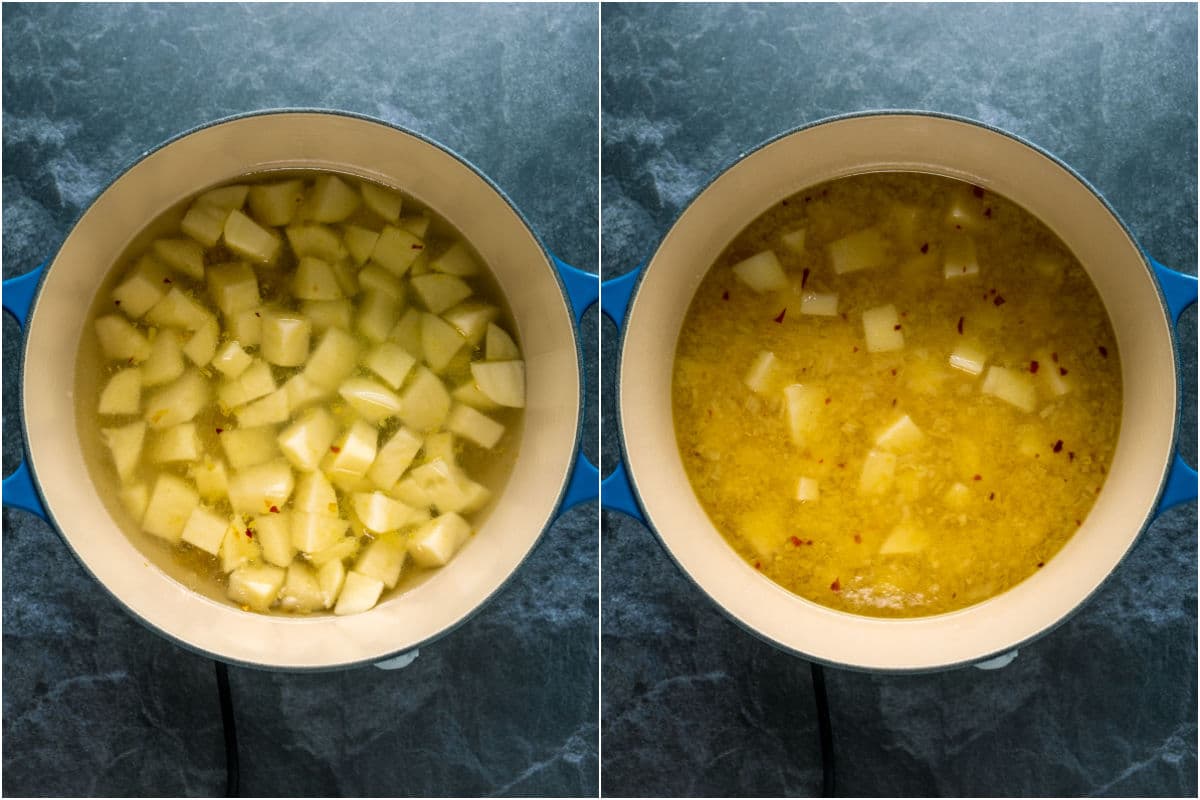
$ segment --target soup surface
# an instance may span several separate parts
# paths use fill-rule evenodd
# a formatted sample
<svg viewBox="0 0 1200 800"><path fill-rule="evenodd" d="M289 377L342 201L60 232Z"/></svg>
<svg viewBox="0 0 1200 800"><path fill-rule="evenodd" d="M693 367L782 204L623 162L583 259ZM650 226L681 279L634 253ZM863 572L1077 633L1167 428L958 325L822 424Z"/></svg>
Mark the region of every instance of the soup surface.
<svg viewBox="0 0 1200 800"><path fill-rule="evenodd" d="M357 613L451 559L471 535L513 465L524 403L524 366L511 315L494 280L476 254L450 225L396 190L346 176L310 171L262 174L206 191L163 214L133 240L96 297L79 357L76 393L80 438L99 489L139 550L191 587L255 611Z"/></svg>
<svg viewBox="0 0 1200 800"><path fill-rule="evenodd" d="M1081 526L1101 488L1116 445L1121 417L1121 372L1115 339L1102 302L1083 269L1062 242L1030 213L998 195L952 179L925 174L880 172L842 178L801 192L772 207L734 239L707 273L691 303L678 340L673 379L673 409L679 452L698 499L717 528L748 563L793 593L837 609L874 616L921 616L957 610L1003 592L1040 569Z"/></svg>

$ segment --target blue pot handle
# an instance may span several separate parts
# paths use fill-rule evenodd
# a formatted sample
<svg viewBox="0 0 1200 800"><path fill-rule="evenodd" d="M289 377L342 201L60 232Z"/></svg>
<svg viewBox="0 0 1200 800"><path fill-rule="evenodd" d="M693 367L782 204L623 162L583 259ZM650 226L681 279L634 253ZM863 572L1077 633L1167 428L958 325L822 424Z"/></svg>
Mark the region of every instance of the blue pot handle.
<svg viewBox="0 0 1200 800"><path fill-rule="evenodd" d="M573 267L551 254L552 261L563 283L572 308L575 325L578 330L585 311L598 301L600 284L598 276ZM600 485L598 472L586 457L581 448L577 456L566 491L558 511L559 517L578 504L596 499L599 495ZM585 403L588 392L584 392Z"/></svg>
<svg viewBox="0 0 1200 800"><path fill-rule="evenodd" d="M1177 325L1182 312L1189 306L1197 303L1197 278L1170 269L1150 257L1150 262L1164 295L1173 325ZM1176 454L1169 470L1162 497L1156 510L1156 516L1175 505L1197 499L1198 478L1196 469L1186 463L1180 455Z"/></svg>
<svg viewBox="0 0 1200 800"><path fill-rule="evenodd" d="M1 296L4 310L11 314L23 330L46 264L44 263L28 273L3 281ZM4 506L11 506L33 513L44 520L48 518L26 463L23 459L21 463L11 475L3 479L2 488L2 501Z"/></svg>
<svg viewBox="0 0 1200 800"><path fill-rule="evenodd" d="M632 489L626 465L622 459L613 472L601 482L601 501L602 507L622 512L646 525L646 520L643 512ZM629 272L604 282L602 286L600 303L602 313L615 323L619 334L624 325L629 303L644 266L640 265Z"/></svg>

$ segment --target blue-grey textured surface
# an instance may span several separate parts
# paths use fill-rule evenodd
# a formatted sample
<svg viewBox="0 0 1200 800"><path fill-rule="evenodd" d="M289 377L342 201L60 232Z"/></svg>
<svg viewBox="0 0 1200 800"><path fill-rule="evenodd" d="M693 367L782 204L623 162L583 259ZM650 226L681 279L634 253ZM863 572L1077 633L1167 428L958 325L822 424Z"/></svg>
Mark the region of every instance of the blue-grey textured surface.
<svg viewBox="0 0 1200 800"><path fill-rule="evenodd" d="M7 6L3 10L3 277L26 272L52 253L93 195L141 151L195 125L230 114L268 107L315 106L363 112L423 132L469 159L503 188L552 250L573 265L596 272L597 227L597 9L591 6L343 5ZM463 628L424 649L412 667L392 673L372 669L299 676L230 668L240 740L242 792L256 795L594 795L597 790L597 557L594 502L577 508L554 524L512 582ZM224 757L213 665L153 635L128 616L84 573L53 529L24 512L3 511L3 789L11 795L214 795L224 791ZM17 373L20 331L4 319L4 472L12 472L21 454Z"/></svg>
<svg viewBox="0 0 1200 800"><path fill-rule="evenodd" d="M684 205L712 174L754 145L793 127L839 113L881 108L931 109L975 118L1024 136L1067 161L1103 192L1153 257L1194 275L1196 268L1196 9L1194 5L784 5L605 5L602 14L602 275L609 279L645 261ZM916 676L883 676L827 669L840 795L1192 795L1196 794L1196 505L1193 501L1158 518L1102 590L1062 627L1026 647L1011 666L991 673L970 669ZM605 795L801 795L819 792L821 774L808 665L757 640L726 619L675 567L651 532L624 516L602 513L602 787ZM1193 308L1180 325L1186 384L1181 449L1192 464L1196 457L1196 314ZM615 409L608 395L602 417L608 469L615 463ZM618 347L610 325L602 342L605 378L613 379Z"/></svg>

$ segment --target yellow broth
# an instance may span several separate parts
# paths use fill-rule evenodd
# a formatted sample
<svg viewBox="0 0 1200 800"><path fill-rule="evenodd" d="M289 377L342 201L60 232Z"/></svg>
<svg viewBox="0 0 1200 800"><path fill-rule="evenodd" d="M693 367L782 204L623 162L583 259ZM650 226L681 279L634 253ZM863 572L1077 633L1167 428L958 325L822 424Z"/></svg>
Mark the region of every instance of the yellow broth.
<svg viewBox="0 0 1200 800"><path fill-rule="evenodd" d="M1097 291L1075 257L1047 227L1016 204L985 190L937 175L879 172L838 179L798 193L770 209L741 232L717 259L695 294L680 333L673 371L673 411L678 448L693 489L714 525L751 566L797 595L836 609L873 616L913 617L959 610L1009 589L1041 568L1080 527L1101 489L1117 442L1121 413L1121 370L1113 331ZM774 252L780 270L749 262L764 251Z"/></svg>

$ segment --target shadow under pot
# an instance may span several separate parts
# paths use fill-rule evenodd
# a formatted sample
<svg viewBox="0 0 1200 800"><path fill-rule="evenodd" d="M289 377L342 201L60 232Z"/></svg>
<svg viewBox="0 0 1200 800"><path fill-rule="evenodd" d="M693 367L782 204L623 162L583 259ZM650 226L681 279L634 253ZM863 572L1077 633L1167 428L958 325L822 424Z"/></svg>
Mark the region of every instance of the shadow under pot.
<svg viewBox="0 0 1200 800"><path fill-rule="evenodd" d="M281 111L230 118L188 132L141 157L94 199L43 271L6 283L5 304L26 326L21 384L28 461L5 482L5 502L32 509L53 524L81 563L127 610L151 629L192 650L232 663L291 670L320 670L374 663L430 642L464 622L506 584L566 502L579 439L582 383L576 318L567 289L594 281L551 257L508 198L472 165L428 139L372 119L331 112ZM363 613L333 614L332 608L302 613L245 611L257 591L288 593L244 579L238 596L220 565L226 550L221 518L252 540L257 518L287 518L278 546L296 553L295 493L315 471L323 475L306 483L310 501L328 487L337 494L343 594L356 582L370 594L378 571L394 573L385 557L351 577L372 543L391 538L406 575ZM145 389L134 415L97 417L95 399L115 370L90 364L101 355L93 317L108 314L153 344L157 336L178 335L186 371L218 405L193 416L172 399L163 411L200 426L266 430L284 494L249 509L247 494L197 486L196 467L172 460L175 449L194 450L228 468L227 486L257 467L253 441L241 451L246 472L235 470L215 428L169 441L142 412L163 387ZM379 455L395 431L412 431L407 475L439 458L456 480L469 465L487 491L461 509L468 526L429 546L453 557L437 569L421 570L408 549L425 523L449 513L419 494L429 483L399 488L401 478L351 459L342 473L326 468L355 426L372 440L367 456ZM99 429L149 423L140 470L158 453L168 462L159 474L203 497L197 505L210 513L191 531L215 556L189 544L172 545L141 530L144 502L154 503L154 484L130 504ZM287 338L240 349L271 379L273 393L252 409L207 351L244 358L226 349L239 305L236 286L241 273L291 287L269 311L313 329L308 344ZM164 263L179 285L222 326L210 347L198 330L157 329L142 316L104 307L117 283L112 271L156 277ZM489 346L506 361L523 361L523 398L509 399L507 411L475 393L465 397L435 373L474 375ZM306 404L284 390L335 328L343 341L357 341L357 363L328 362L346 381L313 393L324 398ZM213 285L224 265L203 263L189 281L187 260L154 250L159 260L142 269L123 259L158 238L175 238L192 254L207 234L215 242L203 260L227 255L237 266ZM308 193L287 198L209 196L221 219L206 235L199 193L246 180L277 186L296 179ZM411 275L412 258L389 259L382 232L413 247L438 237L447 243L460 236L471 258L436 268L434 252ZM297 249L321 246L267 223L273 212L289 218L288 201L340 249L300 269ZM335 436L328 453L304 452L304 437L276 438L315 407ZM422 419L411 389L419 374L437 384L442 413ZM268 563L266 541L254 544L269 582L293 569ZM493 293L473 307L452 289L467 285ZM320 571L301 547L296 570L313 577ZM286 254L287 269L273 267L260 249ZM168 212L169 227L148 233L142 229ZM502 432L459 406L505 422ZM179 520L166 520L166 538L179 538ZM508 335L486 337L491 320ZM410 327L398 326L407 309L415 312ZM197 219L178 227L191 208L199 208ZM350 242L353 221L366 239ZM320 192L320 174L338 176ZM355 211L338 212L339 198ZM505 452L488 460L490 446ZM145 365L144 352L129 367Z"/></svg>
<svg viewBox="0 0 1200 800"><path fill-rule="evenodd" d="M972 121L933 114L883 112L826 120L769 141L721 173L685 208L641 273L605 284L606 312L623 316L619 408L625 471L631 491L623 508L641 513L683 572L731 618L767 642L815 661L871 671L925 671L970 664L1000 664L1016 647L1052 629L1082 604L1114 569L1161 508L1196 496L1196 473L1176 455L1179 379L1173 324L1196 295L1195 280L1148 260L1112 209L1081 177L1055 158L1012 135ZM919 578L942 561L964 557L937 542L957 524L971 525L969 506L954 524L931 524L930 505L994 501L972 469L929 490L918 470L903 471L921 445L954 443L953 426L914 399L912 411L887 405L891 397L959 390L994 405L997 417L1027 415L1031 431L1052 413L1057 389L1046 382L1060 376L1049 353L1041 376L1036 354L955 352L963 321L943 320L946 337L922 339L920 297L912 315L876 296L886 276L911 269L920 281L978 289L958 292L994 317L1026 305L988 289L1006 279L1004 263L988 263L989 198L999 196L1032 215L1081 265L1110 324L1111 366L1122 387L1110 399L1112 440L1102 482L1052 555L1029 564L1025 576L986 598L902 614L886 604L849 610L852 600L886 595L859 579L868 574ZM757 356L717 366L733 379L728 387L713 378L676 386L689 369L707 375L704 354L742 352L737 346L687 340L690 313L707 303L715 328L740 304L756 309ZM818 428L832 398L806 396L826 381L850 380L848 393L861 395L868 381L844 374L854 361L904 388L879 398L876 413L844 421L836 433ZM893 181L898 204L886 215L883 204L860 204L850 223L796 211L824 187L854 186L876 180ZM774 516L743 493L737 508L720 508L715 483L737 479L785 495ZM902 181L883 176L919 172L941 187L936 211L912 211ZM805 527L805 514L843 511L857 503L885 509L860 531L849 524ZM722 397L708 404L728 412L724 434L690 423L680 414L689 403L704 411L704 385L722 385ZM769 419L758 457L724 462L751 416ZM906 225L921 214L937 220L939 245L913 241L901 260ZM1052 439L1031 443L1028 457L1074 459L1076 454ZM822 591L795 593L767 575L787 573L788 566ZM895 369L904 350L932 358L924 377ZM757 345L780 338L789 326L800 339L789 344L795 364ZM620 480L609 478L604 488L605 505L622 507ZM987 447L1019 448L1018 423ZM833 566L833 536L844 538L851 561ZM952 242L969 239L976 224L980 246L964 258ZM980 582L996 582L980 558L965 558ZM1017 497L1010 530L1027 533ZM821 339L846 351L821 355ZM933 588L917 583L903 589L917 595ZM706 281L712 264L729 274Z"/></svg>

